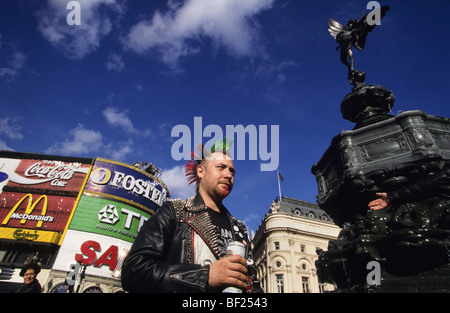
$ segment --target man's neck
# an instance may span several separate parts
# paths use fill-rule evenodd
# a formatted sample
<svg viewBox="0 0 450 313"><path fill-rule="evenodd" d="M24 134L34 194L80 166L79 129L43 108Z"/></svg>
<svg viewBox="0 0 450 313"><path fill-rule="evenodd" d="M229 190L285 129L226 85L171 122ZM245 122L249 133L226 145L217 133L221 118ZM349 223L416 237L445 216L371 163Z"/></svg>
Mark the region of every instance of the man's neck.
<svg viewBox="0 0 450 313"><path fill-rule="evenodd" d="M215 211L221 213L222 201L214 201L207 193L202 191L203 190L199 190L199 194L200 194L206 206Z"/></svg>

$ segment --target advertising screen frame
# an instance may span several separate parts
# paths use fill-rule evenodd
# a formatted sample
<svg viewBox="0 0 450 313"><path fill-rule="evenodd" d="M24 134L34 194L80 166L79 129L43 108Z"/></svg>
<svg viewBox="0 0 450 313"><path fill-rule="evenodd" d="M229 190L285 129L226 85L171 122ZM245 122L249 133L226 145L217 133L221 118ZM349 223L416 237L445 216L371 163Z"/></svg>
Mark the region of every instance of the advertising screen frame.
<svg viewBox="0 0 450 313"><path fill-rule="evenodd" d="M152 215L154 214L166 199L170 197L169 191L165 184L152 175L133 166L120 162L103 158L97 158L93 165L83 193L87 195L105 197L120 201L147 211Z"/></svg>
<svg viewBox="0 0 450 313"><path fill-rule="evenodd" d="M52 269L70 273L72 265L78 262L86 266L85 275L92 275L112 279L120 279L121 268L123 261L131 247L132 243L107 236L69 229L66 234L64 242L60 249Z"/></svg>
<svg viewBox="0 0 450 313"><path fill-rule="evenodd" d="M151 216L148 212L124 203L103 197L97 197L82 195L79 201L71 222L68 229L87 232L116 238L120 240L124 240L133 243L141 227Z"/></svg>

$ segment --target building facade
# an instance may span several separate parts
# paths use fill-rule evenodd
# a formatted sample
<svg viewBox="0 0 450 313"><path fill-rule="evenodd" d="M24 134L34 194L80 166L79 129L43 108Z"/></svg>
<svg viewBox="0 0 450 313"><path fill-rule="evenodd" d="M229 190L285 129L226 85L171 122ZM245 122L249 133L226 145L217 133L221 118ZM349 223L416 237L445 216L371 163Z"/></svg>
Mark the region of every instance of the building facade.
<svg viewBox="0 0 450 313"><path fill-rule="evenodd" d="M254 262L256 266L263 291L270 293L319 293L335 290L333 285L319 282L316 271L315 262L318 258L316 249L327 250L329 240L336 240L341 229L334 224L330 217L315 204L288 197L282 197L281 201L277 200L273 202L252 240Z"/></svg>

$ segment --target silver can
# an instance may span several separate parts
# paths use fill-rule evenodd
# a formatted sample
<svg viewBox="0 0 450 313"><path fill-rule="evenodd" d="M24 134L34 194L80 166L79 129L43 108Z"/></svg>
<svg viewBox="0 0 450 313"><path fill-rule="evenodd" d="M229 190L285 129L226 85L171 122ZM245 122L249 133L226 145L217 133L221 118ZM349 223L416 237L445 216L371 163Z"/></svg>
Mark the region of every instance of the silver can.
<svg viewBox="0 0 450 313"><path fill-rule="evenodd" d="M246 254L246 249L245 245L241 242L237 241L232 241L227 244L226 254L229 255L238 255L244 258L245 258ZM221 292L226 293L242 293L242 290L238 288L234 287L227 287Z"/></svg>

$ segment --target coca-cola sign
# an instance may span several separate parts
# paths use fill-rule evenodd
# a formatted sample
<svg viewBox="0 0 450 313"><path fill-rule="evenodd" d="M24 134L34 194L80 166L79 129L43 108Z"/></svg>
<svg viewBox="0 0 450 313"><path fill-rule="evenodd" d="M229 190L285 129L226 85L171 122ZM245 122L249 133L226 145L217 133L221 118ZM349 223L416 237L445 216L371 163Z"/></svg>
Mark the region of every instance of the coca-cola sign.
<svg viewBox="0 0 450 313"><path fill-rule="evenodd" d="M64 190L75 191L79 191L86 176L89 170L90 164L86 164L77 162L66 162L58 160L43 160L23 159L17 168L15 172L10 174L8 186L25 186L29 187L50 189L57 188L63 188Z"/></svg>

